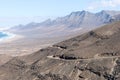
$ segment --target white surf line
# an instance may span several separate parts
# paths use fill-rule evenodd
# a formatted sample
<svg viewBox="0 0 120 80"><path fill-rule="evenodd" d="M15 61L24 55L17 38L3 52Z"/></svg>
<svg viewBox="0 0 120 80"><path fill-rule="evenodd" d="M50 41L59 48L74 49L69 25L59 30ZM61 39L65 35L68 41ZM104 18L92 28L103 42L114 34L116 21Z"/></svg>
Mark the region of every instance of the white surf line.
<svg viewBox="0 0 120 80"><path fill-rule="evenodd" d="M11 38L15 37L15 34L9 33L10 32L0 31L1 32L4 34L6 34L6 36L2 38L0 38L0 40L1 42Z"/></svg>
<svg viewBox="0 0 120 80"><path fill-rule="evenodd" d="M6 43L11 42L17 40L21 38L24 38L24 36L19 35L8 32L0 31L1 32L4 34L7 34L7 36L0 39L0 43Z"/></svg>

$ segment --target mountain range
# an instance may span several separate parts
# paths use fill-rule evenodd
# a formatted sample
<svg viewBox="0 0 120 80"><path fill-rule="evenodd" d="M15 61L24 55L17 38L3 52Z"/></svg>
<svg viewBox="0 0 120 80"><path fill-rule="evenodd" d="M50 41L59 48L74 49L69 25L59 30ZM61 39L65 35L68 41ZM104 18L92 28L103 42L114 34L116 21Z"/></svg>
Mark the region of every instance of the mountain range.
<svg viewBox="0 0 120 80"><path fill-rule="evenodd" d="M74 34L74 37L54 44L49 46L48 47L37 50L34 52L26 55L18 56L11 57L11 56L2 55L2 56L1 60L4 56L7 60L2 60L0 67L0 80L120 80L120 27L120 12L118 11L103 11L96 13L91 13L87 11L80 11L76 12L72 12L71 14L64 17L58 18L54 20L47 20L41 23L31 23L26 25L22 25L15 27L11 28L9 31L22 35L26 36L25 38L18 40L17 41L21 44L22 44L22 47L27 47L23 45L24 44L28 42L33 45L27 50L31 50L36 45L40 45L40 44L34 42L40 42L42 38L41 39L37 38L43 33L46 32L47 35L48 33L48 37L50 36L61 34L61 35ZM76 34L75 36L74 32L81 32ZM33 36L28 38L28 35ZM32 39L34 40L30 41L29 40L30 38ZM49 40L49 38L46 39L45 43L46 41L47 43L47 39ZM63 38L59 36L60 37L56 39ZM21 43L22 39L24 41ZM82 31L84 32L82 34L81 31ZM16 47L15 43L12 47L15 45ZM17 49L16 52L18 51Z"/></svg>
<svg viewBox="0 0 120 80"><path fill-rule="evenodd" d="M54 20L49 19L40 23L38 23L32 22L26 25L19 25L12 28L11 30L16 32L19 33L26 33L30 32L29 33L34 31L36 32L41 31L45 32L44 31L48 32L48 30L52 30L56 31L55 30L57 31L55 32L62 31L64 32L69 30L76 31L79 27L80 31L81 29L90 30L96 28L97 28L106 24L108 24L115 21L119 21L120 19L120 11L107 11L103 10L97 13L93 13L86 11L83 10L83 11L72 12L72 13L66 16L57 18ZM45 28L44 30L42 29Z"/></svg>
<svg viewBox="0 0 120 80"><path fill-rule="evenodd" d="M116 22L114 22L111 24L105 25L101 27L78 36L72 38L53 45L39 50L31 54L23 56L19 56L11 58L10 59L10 60L0 66L0 79L3 80L120 80L120 33L120 21Z"/></svg>

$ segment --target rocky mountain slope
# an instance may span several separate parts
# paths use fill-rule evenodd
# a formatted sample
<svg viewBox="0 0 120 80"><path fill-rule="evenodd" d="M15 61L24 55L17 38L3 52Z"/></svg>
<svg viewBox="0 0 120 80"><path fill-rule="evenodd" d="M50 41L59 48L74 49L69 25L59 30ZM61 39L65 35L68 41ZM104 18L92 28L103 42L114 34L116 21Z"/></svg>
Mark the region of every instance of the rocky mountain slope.
<svg viewBox="0 0 120 80"><path fill-rule="evenodd" d="M78 36L53 45L53 46L48 47L40 50L32 54L24 56L18 57L14 57L4 64L0 66L0 79L3 80L120 80L120 22L114 22L116 23L109 24L95 30L93 30Z"/></svg>

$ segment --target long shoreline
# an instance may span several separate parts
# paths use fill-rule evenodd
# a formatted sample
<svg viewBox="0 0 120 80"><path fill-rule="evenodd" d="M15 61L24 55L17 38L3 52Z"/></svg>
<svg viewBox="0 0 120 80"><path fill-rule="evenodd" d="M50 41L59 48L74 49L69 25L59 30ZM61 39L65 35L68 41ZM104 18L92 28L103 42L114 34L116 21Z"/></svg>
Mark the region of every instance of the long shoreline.
<svg viewBox="0 0 120 80"><path fill-rule="evenodd" d="M2 38L0 38L0 43L7 43L17 40L21 38L23 38L23 36L15 34L8 32L4 31L0 31L1 32L4 34L7 34L7 36Z"/></svg>

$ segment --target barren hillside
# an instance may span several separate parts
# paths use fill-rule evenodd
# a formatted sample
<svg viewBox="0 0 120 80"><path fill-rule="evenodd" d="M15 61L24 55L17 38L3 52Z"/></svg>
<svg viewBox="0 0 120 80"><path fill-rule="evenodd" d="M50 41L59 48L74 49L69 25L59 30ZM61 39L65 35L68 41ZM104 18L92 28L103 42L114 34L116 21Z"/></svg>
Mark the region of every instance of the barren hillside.
<svg viewBox="0 0 120 80"><path fill-rule="evenodd" d="M120 33L120 22L116 22L108 25L106 25L100 28L86 33L81 35L59 43L53 45L53 46L42 49L32 54L20 57L17 57L13 58L1 66L0 67L0 79L3 80L120 80Z"/></svg>

